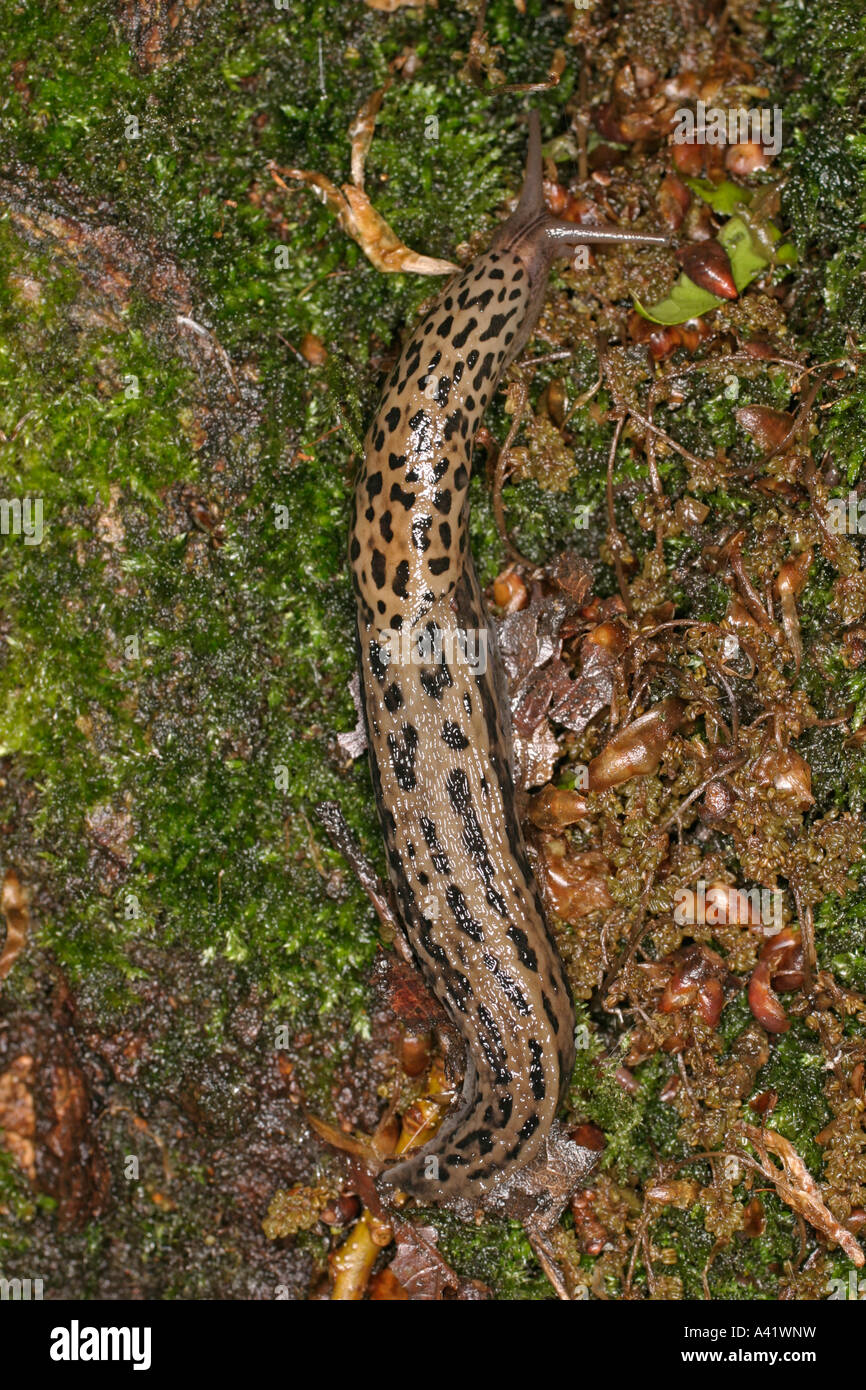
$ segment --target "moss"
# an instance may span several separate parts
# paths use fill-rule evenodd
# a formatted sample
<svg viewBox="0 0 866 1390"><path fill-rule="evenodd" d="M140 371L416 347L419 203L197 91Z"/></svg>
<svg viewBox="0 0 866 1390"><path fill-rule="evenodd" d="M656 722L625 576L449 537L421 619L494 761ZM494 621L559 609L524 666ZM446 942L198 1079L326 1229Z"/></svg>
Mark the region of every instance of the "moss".
<svg viewBox="0 0 866 1390"><path fill-rule="evenodd" d="M822 967L831 970L846 987L860 991L866 990L866 941L864 937L864 921L866 917L866 894L862 886L842 900L832 894L822 902L816 916L815 930L819 962Z"/></svg>
<svg viewBox="0 0 866 1390"><path fill-rule="evenodd" d="M823 1091L826 1081L825 1058L817 1038L802 1022L796 1021L788 1032L777 1039L771 1058L756 1078L755 1094L772 1089L779 1097L769 1121L770 1126L789 1140L807 1165L815 1173L820 1172L821 1148L813 1140L832 1115Z"/></svg>
<svg viewBox="0 0 866 1390"><path fill-rule="evenodd" d="M3 494L44 499L46 539L36 548L5 539L0 551L2 819L37 902L38 945L55 959L96 1032L132 1027L151 996L181 996L180 1016L155 1029L133 1086L142 1112L157 1113L166 1095L182 1096L201 1131L241 1143L261 1081L231 1029L238 996L258 992L274 1020L314 1031L313 1057L298 1065L309 1104L327 1109L354 1036L370 1032L367 980L378 936L371 907L314 824L315 802L334 798L380 869L383 856L365 762L347 767L334 735L352 728L352 600L344 558L353 458L376 397L384 356L436 287L420 277L379 275L306 189L280 190L268 162L350 177L349 123L374 88L390 80L367 163L367 191L406 242L436 256L482 240L520 176L523 97L465 69L476 14L457 2L390 15L320 0L210 4L162 38L156 66L108 2L43 6L0 0L4 105L0 158L10 181L32 182L90 227L132 229L138 246L156 245L183 278L207 340L177 323L177 305L134 273L126 290L100 283L63 235L28 233L7 209L0 224L0 461ZM779 0L766 15L786 121L782 218L803 253L789 287L791 342L816 360L842 355L866 329L860 228L866 209L862 84L866 39L860 0ZM157 1201L164 1172L154 1150L140 1190L116 1181L116 1208L60 1244L76 1287L99 1293L115 1247L139 1251L136 1277L168 1298L247 1293L241 1248L210 1246L214 1192L190 1155L202 1141L198 1130L179 1161L175 1208ZM575 1110L607 1131L606 1166L635 1182L687 1153L676 1108L659 1099L673 1064L668 1056L637 1065L634 1096L615 1080L616 1064L589 1013L572 1091ZM605 476L615 402L606 389L570 419L575 470L562 494L525 480L504 489L510 528L521 551L538 562L570 546L596 558L606 530ZM711 367L691 374L684 403L656 410L656 422L686 449L736 470L758 464L761 453L735 422L741 403L788 408L788 377L773 369L719 377ZM773 1121L818 1172L815 1135L828 1116L814 1036L800 1023L778 1042L756 1085L780 1094ZM482 1279L501 1298L546 1298L548 1289L517 1226L466 1227L437 1212L441 1249L464 1276ZM540 0L491 0L485 22L506 82L542 81L567 32L566 16ZM796 1244L791 1213L768 1195L766 1235L719 1252L709 1275L714 1297L770 1297ZM866 392L848 376L822 404L813 455L832 459L844 491L860 478L866 434ZM815 921L820 964L853 988L866 989L862 891L821 904ZM830 727L803 740L820 809L858 809L864 793L863 756ZM49 1203L37 1204L0 1150L0 1204L12 1214L3 1255L40 1247L62 1268ZM726 520L749 523L761 507L747 481L694 478L680 457L659 446L659 472L672 495L686 487ZM827 719L851 701L859 724L866 709L865 677L832 652L805 664L799 683ZM717 621L729 594L718 578L687 579L697 543L674 535L664 548L677 613ZM648 477L639 431L630 425L616 455L617 520L640 561L651 543L633 513ZM698 1209L665 1214L652 1239L676 1244L686 1297L702 1297L701 1271L714 1243ZM673 8L643 3L621 8L625 49L678 51L685 34ZM505 560L481 458L471 482L473 548L486 583ZM533 379L534 402L555 376L574 399L595 381L597 353L587 345ZM800 604L807 649L824 627L835 576L817 562ZM562 129L579 68L573 52L559 86L539 99L548 133ZM26 1011L44 988L37 964L27 957L4 988L4 1002ZM749 1017L744 998L726 1007L720 1041L729 1050ZM129 1143L123 1123L111 1115L103 1133L114 1164ZM312 367L296 351L307 332L320 337L328 360ZM616 592L613 569L597 565L596 592ZM509 422L497 401L487 423L501 440ZM642 352L627 350L621 374L645 372ZM195 983L175 980L184 951L194 963ZM279 1281L257 1247L265 1293ZM262 1211L277 1179L253 1186Z"/></svg>
<svg viewBox="0 0 866 1390"><path fill-rule="evenodd" d="M457 1221L446 1213L436 1211L434 1219L439 1235L438 1248L445 1258L464 1278L481 1280L498 1300L548 1300L550 1292L549 1285L534 1256L521 1226L516 1222L488 1223L476 1228Z"/></svg>

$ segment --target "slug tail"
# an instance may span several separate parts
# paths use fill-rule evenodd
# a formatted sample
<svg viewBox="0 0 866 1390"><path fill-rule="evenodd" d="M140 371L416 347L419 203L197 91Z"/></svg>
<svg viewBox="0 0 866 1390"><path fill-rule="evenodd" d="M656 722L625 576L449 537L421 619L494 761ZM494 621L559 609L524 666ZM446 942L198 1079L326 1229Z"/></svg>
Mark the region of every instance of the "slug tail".
<svg viewBox="0 0 866 1390"><path fill-rule="evenodd" d="M385 1170L377 1179L377 1187L385 1198L401 1192L423 1204L458 1204L470 1190L474 1197L491 1191L504 1175L532 1161L544 1143L552 1125L559 1102L559 1094L549 1095L546 1104L508 1094L476 1070L470 1051L461 1101L456 1111L446 1119L433 1139L406 1159Z"/></svg>

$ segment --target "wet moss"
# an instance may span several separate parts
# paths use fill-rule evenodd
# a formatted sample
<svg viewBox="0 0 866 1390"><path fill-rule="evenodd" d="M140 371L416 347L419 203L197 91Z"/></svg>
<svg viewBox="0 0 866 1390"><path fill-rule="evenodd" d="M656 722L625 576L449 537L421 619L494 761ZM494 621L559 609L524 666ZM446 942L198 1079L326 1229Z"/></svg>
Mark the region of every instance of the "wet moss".
<svg viewBox="0 0 866 1390"><path fill-rule="evenodd" d="M311 0L277 11L269 0L211 5L162 41L155 63L108 3L41 7L1 0L3 107L0 158L11 180L33 176L61 202L73 187L90 220L151 236L187 277L197 334L135 281L123 295L96 285L61 238L34 243L8 213L0 223L0 465L3 493L44 499L45 541L32 548L5 537L0 556L4 657L0 683L3 808L38 902L37 937L103 1030L128 1022L149 982L170 994L177 951L191 951L203 978L189 1015L162 1031L136 1085L142 1109L180 1093L203 1129L238 1139L249 1119L255 1085L230 1026L237 990L260 990L274 1021L314 1029L332 1052L301 1066L309 1100L325 1112L346 1034L369 1031L368 976L378 936L372 909L313 823L315 802L335 798L378 867L383 858L365 762L348 767L334 736L352 728L352 601L344 557L354 453L378 391L384 357L435 287L419 277L379 275L307 190L280 191L267 165L320 170L338 182L350 177L348 126L374 87L391 79L367 161L367 191L408 244L444 257L491 227L523 161L522 96L500 91L482 71L462 76L476 17L458 3L389 15ZM866 153L862 133L863 15L858 0L779 0L766 15L787 121L782 218L801 248L788 319L798 348L829 359L866 328L860 227L866 206ZM185 1254L207 1248L212 1193L188 1156L176 1209L160 1208L157 1154L146 1194L127 1198L65 1246L82 1289L99 1290L112 1243L134 1246L164 1297L208 1297L217 1286L245 1297L242 1254L228 1244L206 1271ZM596 556L605 530L604 487L614 402L605 390L571 420L576 468L564 493L525 480L504 489L510 528L522 552L538 562L569 546ZM601 1046L579 1052L572 1105L608 1133L605 1166L634 1181L687 1154L676 1108L659 1098L673 1063L655 1057L635 1068L637 1093L626 1094ZM735 421L738 404L789 406L787 376L773 370L718 378L696 372L684 404L655 418L683 448L745 468L761 458ZM547 1297L547 1286L518 1227L466 1228L437 1212L441 1249L463 1276L483 1279L501 1299ZM779 1091L773 1122L819 1172L814 1136L828 1117L814 1036L800 1023L779 1042L757 1084ZM541 0L492 0L486 24L507 82L542 81L567 20ZM769 1195L765 1235L718 1252L709 1277L715 1297L770 1297L796 1244L792 1214ZM815 922L820 962L852 988L866 989L862 891L822 903ZM803 740L820 808L860 807L864 775L861 755L829 728ZM858 481L864 457L866 392L852 384L821 415L814 456L831 455L844 488ZM56 1255L51 1217L0 1150L0 1206L11 1212L11 1253L33 1242ZM714 1245L699 1210L667 1213L653 1240L676 1244L686 1297L702 1297L701 1270ZM800 682L828 718L853 701L858 725L866 707L863 675L831 654L821 669L807 663ZM718 620L728 595L720 581L684 582L693 543L674 536L664 549L678 611ZM648 476L639 438L626 434L616 458L617 520L639 558L649 544L631 509ZM482 459L472 480L472 544L485 582L504 562ZM673 52L684 32L672 8L643 4L631 7L628 42ZM748 521L757 507L748 485L689 480L714 513ZM834 576L817 563L799 605L807 639L822 630ZM579 69L570 61L559 87L539 100L550 129L559 127ZM573 397L593 384L597 357L587 347L561 370ZM729 1049L749 1017L742 998L724 1012L722 1044ZM662 447L658 460L665 487L680 491L689 470ZM39 981L26 957L3 997L19 1003ZM296 351L308 331L319 336L329 360L312 367ZM127 1138L110 1122L104 1138L115 1163ZM612 568L598 565L596 591L616 592ZM509 421L497 402L488 423L501 440ZM417 64L412 82L399 78L399 61Z"/></svg>

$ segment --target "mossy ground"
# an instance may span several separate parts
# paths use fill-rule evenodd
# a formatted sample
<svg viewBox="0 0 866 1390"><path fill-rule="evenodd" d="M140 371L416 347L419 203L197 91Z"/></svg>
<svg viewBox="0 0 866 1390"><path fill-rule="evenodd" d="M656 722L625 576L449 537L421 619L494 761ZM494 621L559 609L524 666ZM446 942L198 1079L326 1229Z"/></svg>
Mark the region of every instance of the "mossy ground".
<svg viewBox="0 0 866 1390"><path fill-rule="evenodd" d="M349 127L359 107L411 51L416 73L389 88L367 165L367 186L378 209L411 247L443 257L492 226L519 173L524 98L460 75L476 20L468 4L385 13L324 0L180 6L176 30L145 5L2 1L0 289L0 477L4 496L43 498L45 535L38 547L4 535L0 549L2 868L14 867L30 894L34 936L3 988L1 1007L23 1048L31 1021L50 1017L59 972L72 995L82 1074L108 1111L100 1133L114 1187L101 1219L62 1230L51 1198L39 1197L0 1150L0 1249L4 1273L63 1269L57 1294L248 1297L285 1285L300 1297L324 1253L312 1236L299 1252L269 1249L257 1231L272 1190L311 1175L317 1162L296 1113L273 1089L273 1029L312 1033L317 1062L298 1062L312 1108L328 1109L336 1075L370 1027L367 979L379 936L367 901L312 821L317 801L336 799L369 854L380 863L379 837L365 761L347 765L335 735L352 727L353 606L345 559L354 447L376 397L383 355L433 289L427 279L378 273L306 190L281 191L268 174L269 161L349 178ZM861 112L866 34L858 0L780 1L765 16L786 122L784 220L801 253L788 315L800 348L825 359L861 348L866 326L861 223L866 213L866 149ZM584 471L560 494L527 480L506 491L511 526L525 554L538 561L582 540L572 522L578 503L599 504L611 427L588 409L578 418ZM650 1061L632 1098L586 1067L587 1116L607 1129L618 1174L647 1174L656 1154L684 1158ZM509 83L541 81L569 28L562 12L539 1L491 0L486 25ZM547 1294L520 1232L491 1226L473 1235L445 1221L441 1246L463 1275L484 1279L503 1299ZM809 1038L792 1032L775 1051L762 1084L779 1092L778 1126L815 1166L814 1134L827 1119L819 1079L803 1058ZM716 1296L768 1297L794 1248L793 1215L771 1199L765 1236L716 1260ZM861 896L818 913L819 958L853 988L866 988ZM864 379L822 415L815 457L830 449L848 486L860 478L866 434ZM732 391L703 381L676 416L676 438L697 454L736 440ZM842 790L832 730L815 748L816 794L860 809L864 762L847 751ZM692 1212L666 1215L687 1296L697 1296L711 1240ZM482 468L473 480L472 540L486 582L503 562ZM550 132L574 89L577 60L572 48L561 85L539 100ZM862 672L836 667L833 698L866 704ZM166 1134L170 1181L159 1146L130 1137L126 1111ZM782 374L749 381L750 400L785 405ZM708 583L691 612L716 620L726 599ZM821 624L819 580L802 598L803 623ZM749 511L749 493L706 492L708 503ZM298 351L306 333L321 340L328 360L313 366ZM264 1086L253 1161L241 1139ZM595 376L590 351L569 368L579 391ZM141 1065L118 1061L123 1039L145 1039ZM123 1160L139 1152L144 1183L122 1183ZM132 238L142 257L131 270L114 230ZM671 456L661 466L672 490L686 475ZM488 423L501 440L508 424L498 401ZM250 1180L233 1190L231 1154ZM214 1205L230 1210L214 1243ZM59 203L76 227L52 220Z"/></svg>

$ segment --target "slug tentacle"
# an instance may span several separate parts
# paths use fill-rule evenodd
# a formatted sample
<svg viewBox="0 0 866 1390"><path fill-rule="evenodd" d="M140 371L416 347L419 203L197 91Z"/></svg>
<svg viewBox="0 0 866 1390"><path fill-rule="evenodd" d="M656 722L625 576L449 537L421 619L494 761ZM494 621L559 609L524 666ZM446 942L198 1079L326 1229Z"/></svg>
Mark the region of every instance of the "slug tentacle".
<svg viewBox="0 0 866 1390"><path fill-rule="evenodd" d="M467 505L472 439L504 369L531 333L541 307L548 269L558 250L577 241L646 243L665 240L608 229L559 223L544 211L539 119L532 113L526 175L520 202L486 253L450 282L405 347L389 378L368 435L356 489L349 555L357 601L362 693L373 781L386 843L389 871L415 959L467 1044L468 1059L462 1100L431 1143L379 1180L428 1201L456 1202L488 1192L500 1177L532 1161L550 1133L573 1068L574 1013L566 975L545 919L516 813L510 756L510 725L501 669L468 544Z"/></svg>

